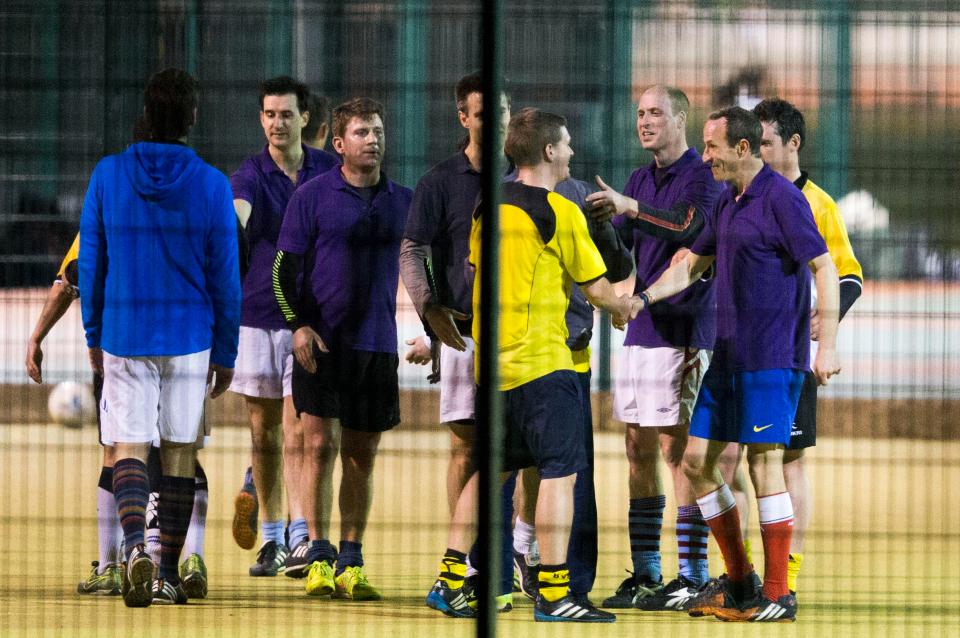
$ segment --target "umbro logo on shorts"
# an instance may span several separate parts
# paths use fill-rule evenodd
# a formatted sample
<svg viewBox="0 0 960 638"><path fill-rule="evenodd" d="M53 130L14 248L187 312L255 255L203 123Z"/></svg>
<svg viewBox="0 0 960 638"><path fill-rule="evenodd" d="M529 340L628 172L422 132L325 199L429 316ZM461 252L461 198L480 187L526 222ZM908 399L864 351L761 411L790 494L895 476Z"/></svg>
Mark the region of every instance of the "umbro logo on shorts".
<svg viewBox="0 0 960 638"><path fill-rule="evenodd" d="M667 413L671 411L671 408L666 407L662 407L662 408L657 409L657 412L662 413Z"/></svg>

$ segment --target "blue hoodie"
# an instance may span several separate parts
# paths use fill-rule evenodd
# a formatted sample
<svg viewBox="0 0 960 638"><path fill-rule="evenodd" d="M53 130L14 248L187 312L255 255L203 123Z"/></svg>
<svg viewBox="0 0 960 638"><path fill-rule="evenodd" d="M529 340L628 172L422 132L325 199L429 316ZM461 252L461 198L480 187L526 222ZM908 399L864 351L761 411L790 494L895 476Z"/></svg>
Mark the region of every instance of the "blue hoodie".
<svg viewBox="0 0 960 638"><path fill-rule="evenodd" d="M130 146L125 152L103 158L94 169L85 199L80 223L79 282L83 320L88 347L99 348L116 356L178 356L211 349L210 363L233 369L237 352L241 298L236 221L229 182L224 175L201 160L192 149L184 145L142 142Z"/></svg>

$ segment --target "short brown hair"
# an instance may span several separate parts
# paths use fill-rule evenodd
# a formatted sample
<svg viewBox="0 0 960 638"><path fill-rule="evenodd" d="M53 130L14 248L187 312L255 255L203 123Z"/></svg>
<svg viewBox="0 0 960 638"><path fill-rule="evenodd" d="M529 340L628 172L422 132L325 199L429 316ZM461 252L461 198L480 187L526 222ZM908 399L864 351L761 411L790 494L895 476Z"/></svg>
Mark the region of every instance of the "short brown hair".
<svg viewBox="0 0 960 638"><path fill-rule="evenodd" d="M333 111L333 136L342 138L346 131L347 125L352 118L357 117L363 120L371 119L375 115L379 115L383 120L383 106L378 102L370 98L362 97L356 97L335 107Z"/></svg>
<svg viewBox="0 0 960 638"><path fill-rule="evenodd" d="M641 95L654 91L665 95L670 103L671 107L672 115L676 116L679 112L689 113L690 105L689 99L683 91L678 88L673 86L659 84L661 85L652 85L646 88Z"/></svg>
<svg viewBox="0 0 960 638"><path fill-rule="evenodd" d="M708 120L726 119L726 141L729 146L734 147L742 140L747 140L752 156L759 157L762 134L762 128L759 117L753 112L738 106L731 106L709 113Z"/></svg>
<svg viewBox="0 0 960 638"><path fill-rule="evenodd" d="M562 135L561 129L566 126L567 120L562 116L538 109L528 107L523 109L511 118L505 146L505 152L517 166L535 166L541 162L546 145L559 143Z"/></svg>

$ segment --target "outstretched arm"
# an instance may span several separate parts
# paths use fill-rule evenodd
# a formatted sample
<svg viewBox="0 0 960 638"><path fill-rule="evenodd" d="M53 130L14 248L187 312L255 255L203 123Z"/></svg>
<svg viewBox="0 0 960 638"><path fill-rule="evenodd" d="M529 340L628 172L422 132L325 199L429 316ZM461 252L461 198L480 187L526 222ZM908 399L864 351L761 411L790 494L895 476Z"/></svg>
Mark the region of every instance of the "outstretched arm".
<svg viewBox="0 0 960 638"><path fill-rule="evenodd" d="M683 259L674 263L663 272L660 277L641 294L648 306L656 302L672 296L684 290L698 280L704 272L715 260L715 256L702 256L692 252L687 252Z"/></svg>
<svg viewBox="0 0 960 638"><path fill-rule="evenodd" d="M695 205L680 201L669 209L664 209L648 206L618 192L606 184L600 177L596 175L596 181L600 190L587 196L590 213L596 221L606 221L617 215L623 215L631 226L651 236L670 241L683 241L695 237L704 225L704 213Z"/></svg>

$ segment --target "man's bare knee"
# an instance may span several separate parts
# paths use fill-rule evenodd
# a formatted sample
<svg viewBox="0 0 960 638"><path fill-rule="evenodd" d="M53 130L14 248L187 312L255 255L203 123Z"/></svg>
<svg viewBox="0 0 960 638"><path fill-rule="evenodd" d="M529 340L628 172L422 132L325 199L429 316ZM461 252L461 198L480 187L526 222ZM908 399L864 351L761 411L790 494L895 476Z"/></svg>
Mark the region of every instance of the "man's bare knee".
<svg viewBox="0 0 960 638"><path fill-rule="evenodd" d="M659 441L661 454L666 464L672 468L679 468L682 462L688 439L688 435L687 426L678 426L659 428L660 432Z"/></svg>
<svg viewBox="0 0 960 638"><path fill-rule="evenodd" d="M627 424L625 438L625 447L627 459L630 467L653 471L659 458L658 428L650 427L641 427L634 424Z"/></svg>

